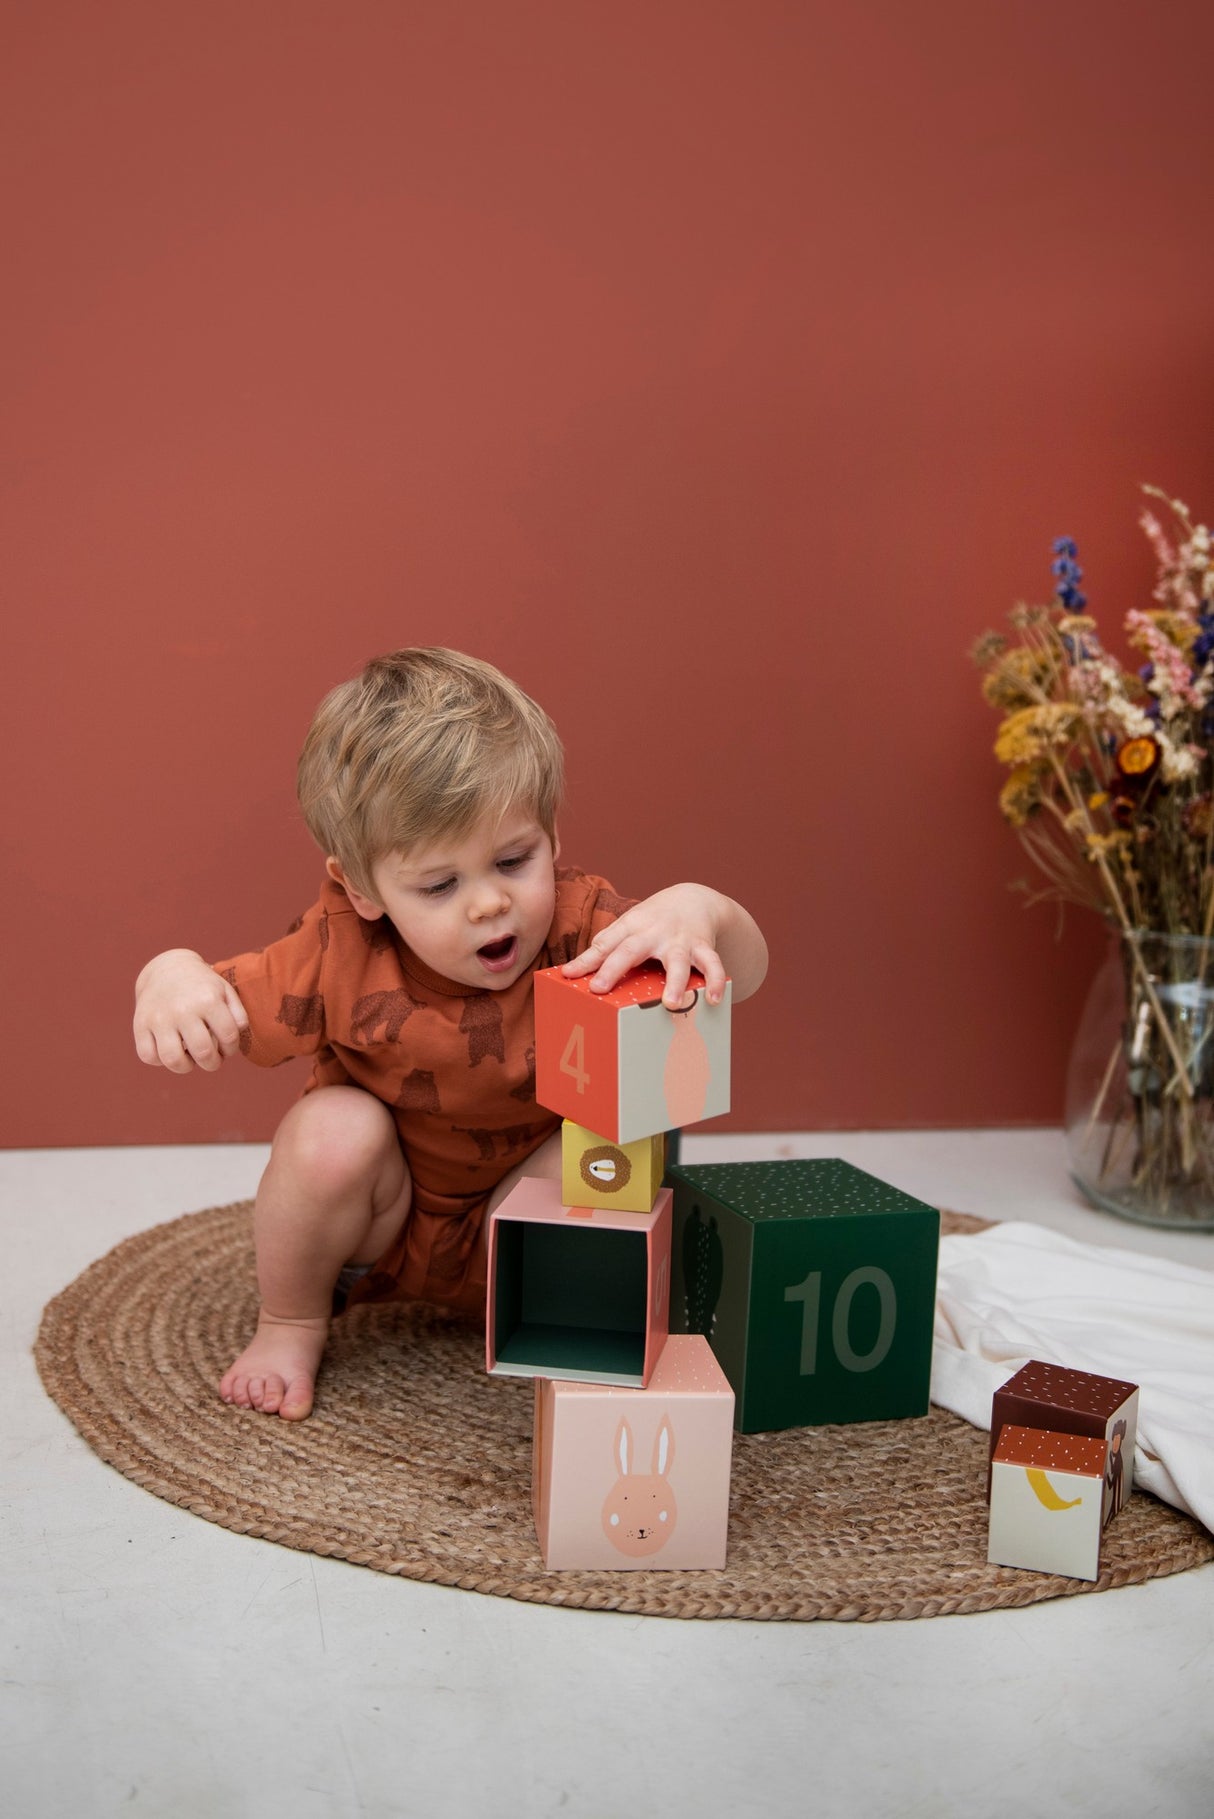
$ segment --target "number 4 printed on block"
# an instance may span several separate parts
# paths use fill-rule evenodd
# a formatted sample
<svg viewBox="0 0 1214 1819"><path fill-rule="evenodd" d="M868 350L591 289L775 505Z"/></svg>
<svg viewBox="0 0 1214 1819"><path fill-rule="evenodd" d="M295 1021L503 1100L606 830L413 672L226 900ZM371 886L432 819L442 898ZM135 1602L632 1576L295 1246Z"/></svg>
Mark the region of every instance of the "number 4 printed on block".
<svg viewBox="0 0 1214 1819"><path fill-rule="evenodd" d="M573 1025L559 1064L560 1071L574 1080L579 1094L584 1094L590 1082L590 1077L585 1066L585 1028L581 1023Z"/></svg>

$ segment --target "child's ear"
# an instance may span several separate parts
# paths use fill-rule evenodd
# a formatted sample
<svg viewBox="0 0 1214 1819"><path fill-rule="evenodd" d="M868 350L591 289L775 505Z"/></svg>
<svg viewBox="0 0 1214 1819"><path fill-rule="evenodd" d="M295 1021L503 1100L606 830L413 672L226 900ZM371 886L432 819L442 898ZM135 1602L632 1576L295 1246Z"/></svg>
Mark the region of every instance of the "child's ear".
<svg viewBox="0 0 1214 1819"><path fill-rule="evenodd" d="M559 835L559 830L554 824L552 836L552 853L554 866L559 859L561 849L561 845Z"/></svg>
<svg viewBox="0 0 1214 1819"><path fill-rule="evenodd" d="M326 871L330 879L344 890L352 906L360 916L369 921L379 920L385 912L382 907L356 889L348 880L338 859L330 854L325 861Z"/></svg>

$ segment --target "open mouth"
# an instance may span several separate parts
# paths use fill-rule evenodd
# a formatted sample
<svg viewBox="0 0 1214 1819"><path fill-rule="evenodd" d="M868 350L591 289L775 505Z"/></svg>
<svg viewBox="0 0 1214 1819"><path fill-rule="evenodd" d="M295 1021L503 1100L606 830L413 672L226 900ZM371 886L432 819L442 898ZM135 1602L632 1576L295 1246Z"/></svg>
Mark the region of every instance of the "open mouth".
<svg viewBox="0 0 1214 1819"><path fill-rule="evenodd" d="M491 972L508 970L515 960L517 949L517 938L510 935L485 944L477 950L478 959Z"/></svg>

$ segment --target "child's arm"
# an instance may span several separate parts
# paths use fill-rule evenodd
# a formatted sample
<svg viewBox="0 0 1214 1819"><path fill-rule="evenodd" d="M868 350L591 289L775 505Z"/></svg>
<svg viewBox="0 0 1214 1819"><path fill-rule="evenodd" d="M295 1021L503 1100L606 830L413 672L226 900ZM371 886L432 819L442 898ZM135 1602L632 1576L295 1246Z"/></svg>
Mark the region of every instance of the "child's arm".
<svg viewBox="0 0 1214 1819"><path fill-rule="evenodd" d="M239 1049L241 1034L248 1028L248 1018L236 989L218 974L195 952L178 948L155 956L144 968L137 979L134 1024L135 1045L140 1059L149 1065L162 1066L175 1073L188 1074L196 1066L212 1072Z"/></svg>
<svg viewBox="0 0 1214 1819"><path fill-rule="evenodd" d="M586 950L562 969L569 978L592 974L591 991L608 991L632 968L651 958L661 962L667 975L662 1001L672 1010L682 1006L692 966L704 975L709 1002L720 1002L726 979L732 979L735 1002L749 997L760 987L767 970L767 945L757 925L743 906L706 886L686 882L668 888L633 906L595 937Z"/></svg>
<svg viewBox="0 0 1214 1819"><path fill-rule="evenodd" d="M279 940L261 949L212 964L191 950L171 950L154 958L143 970L136 984L135 1041L141 1060L186 1075L196 1066L212 1072L238 1049L255 1065L276 1066L294 1057L315 1054L325 1039L324 965L329 943L329 919L323 897Z"/></svg>

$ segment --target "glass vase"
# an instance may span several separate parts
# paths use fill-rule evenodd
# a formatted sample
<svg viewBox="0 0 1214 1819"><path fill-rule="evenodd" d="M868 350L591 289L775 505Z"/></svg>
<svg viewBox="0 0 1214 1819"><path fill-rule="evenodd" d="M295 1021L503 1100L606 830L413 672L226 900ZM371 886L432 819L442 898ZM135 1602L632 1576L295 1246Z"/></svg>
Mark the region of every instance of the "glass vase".
<svg viewBox="0 0 1214 1819"><path fill-rule="evenodd" d="M1214 939L1132 930L1114 934L1108 954L1093 983L1072 1048L1067 1079L1066 1128L1072 1176L1086 1197L1097 1207L1136 1222L1177 1229L1214 1231Z"/></svg>

